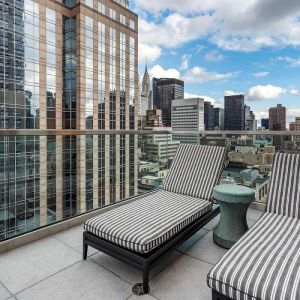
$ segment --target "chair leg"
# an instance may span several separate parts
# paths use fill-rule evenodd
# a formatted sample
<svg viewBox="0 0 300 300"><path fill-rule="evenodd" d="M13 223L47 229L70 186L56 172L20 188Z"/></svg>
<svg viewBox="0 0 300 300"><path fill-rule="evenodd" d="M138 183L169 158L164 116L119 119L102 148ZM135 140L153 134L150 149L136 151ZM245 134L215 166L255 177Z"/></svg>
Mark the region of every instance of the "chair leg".
<svg viewBox="0 0 300 300"><path fill-rule="evenodd" d="M148 264L147 263L144 267L143 274L143 283L136 283L132 288L132 292L136 295L141 295L148 294L150 289L149 286L149 275L150 269Z"/></svg>
<svg viewBox="0 0 300 300"><path fill-rule="evenodd" d="M83 259L86 260L87 258L88 248L88 244L86 243L84 237L83 239Z"/></svg>
<svg viewBox="0 0 300 300"><path fill-rule="evenodd" d="M149 291L149 266L147 265L144 270L143 275L143 291L146 295Z"/></svg>

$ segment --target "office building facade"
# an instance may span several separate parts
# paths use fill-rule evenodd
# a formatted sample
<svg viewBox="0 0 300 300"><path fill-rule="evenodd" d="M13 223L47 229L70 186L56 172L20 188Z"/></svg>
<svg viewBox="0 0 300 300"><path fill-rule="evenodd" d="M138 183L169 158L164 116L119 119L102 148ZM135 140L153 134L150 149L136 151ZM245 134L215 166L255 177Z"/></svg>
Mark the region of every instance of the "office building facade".
<svg viewBox="0 0 300 300"><path fill-rule="evenodd" d="M224 114L225 130L245 130L245 112L244 95L234 95L230 96L225 96L224 99Z"/></svg>
<svg viewBox="0 0 300 300"><path fill-rule="evenodd" d="M216 107L218 108L214 108L214 127L220 130L224 130L224 109L222 108Z"/></svg>
<svg viewBox="0 0 300 300"><path fill-rule="evenodd" d="M285 131L286 129L286 108L280 104L278 104L277 107L273 107L269 109L269 129L273 131Z"/></svg>
<svg viewBox="0 0 300 300"><path fill-rule="evenodd" d="M291 122L289 125L289 130L292 131L300 131L300 117L296 117L294 122ZM300 136L293 136L293 140L297 143L299 144L300 142Z"/></svg>
<svg viewBox="0 0 300 300"><path fill-rule="evenodd" d="M91 130L124 130L135 129L137 125L137 116L138 76L137 72L138 56L138 17L128 9L128 2L107 0L98 1L88 0L39 1L35 0L2 0L0 4L1 15L0 76L0 130L14 129ZM4 217L0 223L0 239L5 238L79 214L125 198L135 194L137 190L136 150L136 137L132 135L77 135L10 137L0 137L0 163L2 172L0 182L0 215ZM13 170L8 178L5 172L9 166Z"/></svg>
<svg viewBox="0 0 300 300"><path fill-rule="evenodd" d="M205 130L214 130L214 106L210 103L212 102L205 101L204 104L204 118Z"/></svg>
<svg viewBox="0 0 300 300"><path fill-rule="evenodd" d="M250 131L251 129L251 121L250 110L250 106L245 105L244 108L245 124L245 129L246 131Z"/></svg>
<svg viewBox="0 0 300 300"><path fill-rule="evenodd" d="M155 134L155 130L153 130L153 134L149 135L145 135L145 140L143 152L145 155L147 160L158 162L165 164L167 164L169 160L173 160L176 154L178 146L179 146L180 142L178 141L174 141L172 134Z"/></svg>
<svg viewBox="0 0 300 300"><path fill-rule="evenodd" d="M154 109L160 109L162 112L162 120L163 126L167 127L171 127L171 113L172 101L178 99L184 99L184 82L178 79L166 78L167 79L161 78L163 79L154 79L153 84L154 84L153 88L157 89L154 92L155 98L153 98Z"/></svg>
<svg viewBox="0 0 300 300"><path fill-rule="evenodd" d="M263 119L261 119L261 127L267 130L269 129L269 119L265 118Z"/></svg>
<svg viewBox="0 0 300 300"><path fill-rule="evenodd" d="M181 99L172 101L172 129L174 132L179 131L186 132L182 135L175 133L173 135L173 141L179 141L183 143L199 143L199 134L192 134L185 133L190 131L193 132L203 131L205 129L204 120L204 100L201 98L193 98L189 99Z"/></svg>

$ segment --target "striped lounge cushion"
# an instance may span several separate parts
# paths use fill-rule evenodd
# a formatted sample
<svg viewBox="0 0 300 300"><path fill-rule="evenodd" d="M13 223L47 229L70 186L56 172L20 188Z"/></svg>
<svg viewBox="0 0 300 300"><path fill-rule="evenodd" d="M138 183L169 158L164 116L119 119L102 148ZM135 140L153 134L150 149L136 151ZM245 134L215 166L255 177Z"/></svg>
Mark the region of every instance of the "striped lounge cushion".
<svg viewBox="0 0 300 300"><path fill-rule="evenodd" d="M181 195L166 191L161 190L150 194L124 205L102 214L85 222L84 229L89 232L102 238L128 249L141 253L145 253L150 251L177 233L186 226L207 212L212 209L212 203L208 201L189 196Z"/></svg>
<svg viewBox="0 0 300 300"><path fill-rule="evenodd" d="M271 180L267 204L267 211L273 213L281 214L287 216L298 218L300 218L300 154L295 154L279 153L275 155Z"/></svg>
<svg viewBox="0 0 300 300"><path fill-rule="evenodd" d="M298 219L266 212L261 218L217 264L208 275L208 285L214 290L233 299L248 300L252 299L269 300L300 300L300 220Z"/></svg>
<svg viewBox="0 0 300 300"><path fill-rule="evenodd" d="M178 148L175 158L165 181L163 189L168 191L191 196L210 201L212 196L213 187L219 183L220 178L224 165L227 151L226 153L226 147L196 145L190 144L181 144Z"/></svg>

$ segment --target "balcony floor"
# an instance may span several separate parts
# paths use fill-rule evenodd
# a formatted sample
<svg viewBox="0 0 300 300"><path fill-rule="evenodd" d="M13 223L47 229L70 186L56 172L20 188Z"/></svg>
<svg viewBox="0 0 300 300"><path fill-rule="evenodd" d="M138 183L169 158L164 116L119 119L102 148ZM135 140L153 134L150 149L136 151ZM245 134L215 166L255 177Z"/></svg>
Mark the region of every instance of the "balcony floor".
<svg viewBox="0 0 300 300"><path fill-rule="evenodd" d="M147 300L154 299L211 299L211 292L206 283L206 275L216 262L227 252L213 243L211 231L218 221L218 217L208 224L168 257L163 263L157 266L150 275L150 294L139 297L132 295L131 288L134 283L141 282L142 276L140 272L125 264L104 254L89 248L89 257L86 261L82 261L82 225L0 255L0 300L5 299L44 299L93 299L109 300L116 299L124 300L143 299ZM249 226L253 225L263 212L249 208L248 215L248 222Z"/></svg>

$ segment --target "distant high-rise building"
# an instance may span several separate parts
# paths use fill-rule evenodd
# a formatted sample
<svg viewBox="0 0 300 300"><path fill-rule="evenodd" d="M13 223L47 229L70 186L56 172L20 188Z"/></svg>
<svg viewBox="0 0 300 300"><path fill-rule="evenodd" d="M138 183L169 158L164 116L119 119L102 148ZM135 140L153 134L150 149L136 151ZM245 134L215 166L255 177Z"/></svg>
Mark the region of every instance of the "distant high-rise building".
<svg viewBox="0 0 300 300"><path fill-rule="evenodd" d="M154 110L147 110L146 115L146 126L149 127L162 127L162 115L161 110L156 109Z"/></svg>
<svg viewBox="0 0 300 300"><path fill-rule="evenodd" d="M295 122L291 122L289 125L289 130L292 131L300 131L300 117L296 117L295 120ZM294 136L294 141L298 143L299 145L300 141L300 136Z"/></svg>
<svg viewBox="0 0 300 300"><path fill-rule="evenodd" d="M141 95L148 98L149 97L150 87L150 77L148 73L148 69L146 64L145 70L142 81L142 90Z"/></svg>
<svg viewBox="0 0 300 300"><path fill-rule="evenodd" d="M180 143L179 141L174 141L172 134L159 134L159 130L164 130L164 128L158 129L160 128L154 128L151 134L145 135L145 139L142 151L145 155L147 160L153 161L157 161L162 163L166 163L170 160L173 160L176 154L177 149Z"/></svg>
<svg viewBox="0 0 300 300"><path fill-rule="evenodd" d="M205 101L204 104L204 118L205 130L214 130L214 106L210 103L212 102Z"/></svg>
<svg viewBox="0 0 300 300"><path fill-rule="evenodd" d="M256 131L257 129L257 121L255 115L253 111L250 111L249 124L249 130L252 131Z"/></svg>
<svg viewBox="0 0 300 300"><path fill-rule="evenodd" d="M251 121L250 110L250 106L245 105L244 107L244 111L245 125L245 129L246 131L250 131L251 129L251 123L250 125Z"/></svg>
<svg viewBox="0 0 300 300"><path fill-rule="evenodd" d="M150 101L150 108L148 109L158 109L157 96L157 82L160 80L157 78L153 77L151 81L150 96L149 95Z"/></svg>
<svg viewBox="0 0 300 300"><path fill-rule="evenodd" d="M198 143L199 140L199 136L196 132L204 130L205 126L204 125L204 100L201 98L193 98L189 99L181 99L172 101L172 131L190 131L195 133L193 134L184 135L174 134L172 139L186 143Z"/></svg>
<svg viewBox="0 0 300 300"><path fill-rule="evenodd" d="M230 96L225 96L224 99L224 124L225 130L245 130L245 112L244 95L234 95Z"/></svg>
<svg viewBox="0 0 300 300"><path fill-rule="evenodd" d="M269 119L267 118L263 118L265 119L261 119L261 127L267 130L268 128L269 130Z"/></svg>
<svg viewBox="0 0 300 300"><path fill-rule="evenodd" d="M285 131L286 129L286 108L280 104L278 104L277 107L273 107L269 109L269 129L275 131Z"/></svg>
<svg viewBox="0 0 300 300"><path fill-rule="evenodd" d="M153 103L154 109L161 109L162 113L162 118L163 126L167 127L171 127L171 109L172 101L178 99L184 99L184 82L180 80L176 79L168 78L164 78L162 79L158 79L154 80L156 90L154 91L155 99L153 96Z"/></svg>
<svg viewBox="0 0 300 300"><path fill-rule="evenodd" d="M218 108L214 108L214 127L219 129L220 130L224 130L224 109L222 108L216 107Z"/></svg>

